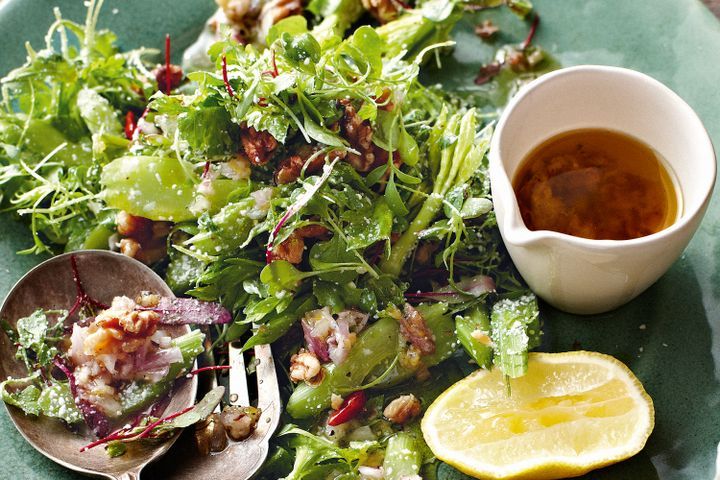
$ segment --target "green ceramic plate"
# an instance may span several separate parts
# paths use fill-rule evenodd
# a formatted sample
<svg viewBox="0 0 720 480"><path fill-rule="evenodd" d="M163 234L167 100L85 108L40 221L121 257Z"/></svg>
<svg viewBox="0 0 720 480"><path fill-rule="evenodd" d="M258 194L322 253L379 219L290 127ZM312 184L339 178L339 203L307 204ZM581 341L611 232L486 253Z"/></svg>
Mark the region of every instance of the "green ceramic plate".
<svg viewBox="0 0 720 480"><path fill-rule="evenodd" d="M629 305L609 314L585 318L567 315L543 306L545 325L545 350L560 351L581 348L609 353L626 362L641 379L656 405L656 427L644 451L630 460L587 476L593 479L713 479L717 446L720 439L720 235L720 207L713 201L702 226L683 256L661 280ZM695 108L718 146L720 141L720 24L698 0L534 0L542 21L537 40L564 66L586 63L617 65L636 69L653 76L670 86ZM214 8L211 0L107 0L100 25L115 30L123 47L149 46L160 47L166 31L173 36L176 54L192 41ZM0 30L3 42L0 51L0 75L24 61L24 41L39 46L52 19L52 8L59 4L65 16L80 21L84 16L84 8L79 0L6 0L0 7ZM0 413L0 477L30 479L72 479L76 475L50 462L31 448L15 430L6 415ZM434 80L443 81L447 88L474 92L473 77L479 65L489 60L493 48L482 44L472 33L473 22L466 20L456 31L457 47L452 58L446 60L442 73L428 75ZM29 237L25 227L6 216L0 216L0 296L40 258L15 256L14 252L28 245ZM501 41L519 41L524 35L528 26L505 14L498 20L503 28ZM168 478L158 466L143 477Z"/></svg>

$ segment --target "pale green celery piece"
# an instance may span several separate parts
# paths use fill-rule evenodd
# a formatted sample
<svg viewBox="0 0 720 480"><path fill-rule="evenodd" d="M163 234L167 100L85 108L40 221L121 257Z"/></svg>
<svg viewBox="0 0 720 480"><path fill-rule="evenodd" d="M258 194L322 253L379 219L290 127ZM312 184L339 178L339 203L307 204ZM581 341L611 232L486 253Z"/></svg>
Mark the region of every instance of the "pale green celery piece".
<svg viewBox="0 0 720 480"><path fill-rule="evenodd" d="M384 478L387 480L400 480L418 475L421 465L422 457L418 448L417 442L414 437L404 432L400 432L389 438L384 460L383 464Z"/></svg>
<svg viewBox="0 0 720 480"><path fill-rule="evenodd" d="M101 182L104 187L104 199L109 207L125 211L131 214L148 218L152 220L163 220L177 222L194 219L196 215L190 210L194 195L194 179L191 173L191 166L186 162L173 157L139 156L127 156L118 158L105 166L102 171Z"/></svg>
<svg viewBox="0 0 720 480"><path fill-rule="evenodd" d="M530 293L516 299L502 299L493 306L491 316L491 335L495 348L495 355L494 362L507 377L516 378L527 373L528 351L538 345L540 339L539 310L536 297Z"/></svg>
<svg viewBox="0 0 720 480"><path fill-rule="evenodd" d="M490 342L482 342L473 336L473 332L478 332L486 336L488 340L491 329L490 320L487 310L483 307L478 306L465 313L464 315L458 315L455 320L455 329L457 337L470 357L477 362L480 367L486 368L492 366L493 350Z"/></svg>

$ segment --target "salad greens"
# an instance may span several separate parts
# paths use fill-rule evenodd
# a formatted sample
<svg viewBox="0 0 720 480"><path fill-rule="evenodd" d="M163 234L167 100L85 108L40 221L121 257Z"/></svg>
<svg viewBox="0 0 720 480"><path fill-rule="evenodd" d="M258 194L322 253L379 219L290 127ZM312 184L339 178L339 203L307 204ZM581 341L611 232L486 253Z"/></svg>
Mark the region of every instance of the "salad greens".
<svg viewBox="0 0 720 480"><path fill-rule="evenodd" d="M540 343L538 304L510 263L497 231L490 195L486 155L493 126L487 105L473 105L436 86L423 85L417 78L431 55L438 60L452 46L451 31L466 9L506 6L523 18L532 10L528 1L429 0L398 8L393 19L375 27L363 24L364 2L345 0L313 0L305 7L312 16L291 15L272 25L264 46L240 43L228 35L208 50L212 68L189 72L183 85L172 85L148 61L151 50L118 51L113 33L96 28L101 2L91 2L85 27L57 17L40 52L28 47L28 62L3 78L0 117L0 203L29 221L34 245L21 253L55 252L83 248L115 248L154 265L177 293L220 303L232 313L233 322L215 328L214 346L241 339L246 351L259 344L276 342L275 354L282 363L306 353L318 362L321 378L285 381L287 417L264 471L265 478L351 478L384 472L384 478L433 478L437 463L424 445L417 418L398 423L383 416L383 404L412 391L424 409L443 388L468 373L468 360L484 368L500 368L508 378L521 376L527 368L527 352ZM52 328L38 312L18 322L19 359L43 363L55 356ZM31 412L61 416L43 402L43 395L68 396L67 383L55 381L44 390L39 378L30 376L23 390L5 381L2 398ZM363 413L337 427L328 426L326 412L345 408L337 402L360 390L367 392ZM332 336L318 334L320 320L331 326ZM61 418L78 421L70 407ZM515 51L531 47L528 40Z"/></svg>

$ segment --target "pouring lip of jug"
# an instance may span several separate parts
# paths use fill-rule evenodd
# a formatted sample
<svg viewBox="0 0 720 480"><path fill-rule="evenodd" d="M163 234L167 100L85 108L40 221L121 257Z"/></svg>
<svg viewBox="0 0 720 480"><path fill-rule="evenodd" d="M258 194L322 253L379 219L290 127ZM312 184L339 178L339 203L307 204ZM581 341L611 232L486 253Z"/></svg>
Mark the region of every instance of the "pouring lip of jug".
<svg viewBox="0 0 720 480"><path fill-rule="evenodd" d="M496 126L489 152L489 171L493 200L500 232L514 262L530 287L551 304L574 313L596 313L612 309L633 298L657 280L680 255L696 231L705 212L713 191L716 174L716 158L710 138L698 116L687 103L672 90L650 76L625 68L591 65L583 65L559 70L543 75L521 88L503 112ZM523 221L511 180L521 161L533 148L555 135L580 128L605 128L625 133L641 140L657 151L675 178L681 207L677 220L667 228L646 236L627 240L594 240L546 230L530 231ZM542 276L542 272L550 266L555 274ZM605 300L593 300L592 295Z"/></svg>

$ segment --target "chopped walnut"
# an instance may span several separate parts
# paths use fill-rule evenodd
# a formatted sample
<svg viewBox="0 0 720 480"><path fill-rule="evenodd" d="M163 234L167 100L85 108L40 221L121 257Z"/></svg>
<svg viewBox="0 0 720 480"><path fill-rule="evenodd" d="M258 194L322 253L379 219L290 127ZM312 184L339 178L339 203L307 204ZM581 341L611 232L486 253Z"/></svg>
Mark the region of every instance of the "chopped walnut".
<svg viewBox="0 0 720 480"><path fill-rule="evenodd" d="M268 162L278 145L277 140L269 133L265 131L258 131L252 127L247 127L241 129L240 138L245 153L252 164L258 165L262 165Z"/></svg>
<svg viewBox="0 0 720 480"><path fill-rule="evenodd" d="M342 405L344 398L341 396L337 394L333 393L331 395L331 408L334 410L339 410Z"/></svg>
<svg viewBox="0 0 720 480"><path fill-rule="evenodd" d="M117 232L123 237L119 243L120 252L125 255L147 264L153 263L163 258L166 254L166 238L170 231L171 224L167 222L155 221L142 217L133 215L121 210L115 217Z"/></svg>
<svg viewBox="0 0 720 480"><path fill-rule="evenodd" d="M201 455L207 455L211 452L218 452L222 451L227 447L228 439L223 425L220 418L220 414L212 413L204 421L198 422L195 426L195 439L198 450Z"/></svg>
<svg viewBox="0 0 720 480"><path fill-rule="evenodd" d="M416 417L421 413L421 405L419 400L412 394L403 395L390 402L385 408L383 412L384 417L396 424L403 424Z"/></svg>
<svg viewBox="0 0 720 480"><path fill-rule="evenodd" d="M152 221L146 218L132 215L124 211L117 212L115 219L117 232L124 237L145 238L151 235L152 231Z"/></svg>
<svg viewBox="0 0 720 480"><path fill-rule="evenodd" d="M350 100L341 100L340 103L344 108L345 112L340 121L340 129L343 136L360 155L353 153L347 153L345 158L358 172L367 172L377 165L376 150L372 141L373 131L370 122L360 118Z"/></svg>
<svg viewBox="0 0 720 480"><path fill-rule="evenodd" d="M261 413L259 409L252 407L226 406L219 416L227 434L232 440L239 441L246 439L252 434L256 427Z"/></svg>
<svg viewBox="0 0 720 480"><path fill-rule="evenodd" d="M272 255L273 259L284 260L294 264L299 264L302 260L305 246L303 238L293 231L285 241L274 247Z"/></svg>
<svg viewBox="0 0 720 480"><path fill-rule="evenodd" d="M474 81L475 85L482 85L490 81L499 74L502 68L503 63L497 61L481 66L481 67Z"/></svg>
<svg viewBox="0 0 720 480"><path fill-rule="evenodd" d="M305 161L299 155L292 155L287 157L281 161L274 175L275 182L279 185L291 183L298 179Z"/></svg>
<svg viewBox="0 0 720 480"><path fill-rule="evenodd" d="M376 19L382 24L389 22L397 18L400 4L395 0L362 0L363 7Z"/></svg>
<svg viewBox="0 0 720 480"><path fill-rule="evenodd" d="M526 56L525 52L522 50L513 49L506 55L506 62L513 71L518 72L523 72L529 70L529 65Z"/></svg>
<svg viewBox="0 0 720 480"><path fill-rule="evenodd" d="M415 252L414 261L419 265L425 265L429 264L432 259L432 255L438 248L439 244L434 242L422 242L418 247Z"/></svg>
<svg viewBox="0 0 720 480"><path fill-rule="evenodd" d="M499 31L499 27L490 20L486 20L476 26L474 31L477 36L484 40L490 39L492 37Z"/></svg>
<svg viewBox="0 0 720 480"><path fill-rule="evenodd" d="M318 385L323 379L323 371L320 363L317 357L312 353L304 349L300 349L298 353L293 355L290 359L291 363L289 371L291 380L296 383L303 381L312 386Z"/></svg>
<svg viewBox="0 0 720 480"><path fill-rule="evenodd" d="M273 259L285 260L293 264L298 264L302 261L305 248L305 238L324 238L330 233L326 228L320 225L311 224L300 228L292 232L288 238L273 249Z"/></svg>
<svg viewBox="0 0 720 480"><path fill-rule="evenodd" d="M139 336L148 336L153 334L160 319L160 314L154 311L148 310L135 310L137 304L127 297L122 296L114 298L110 307L97 315L94 323L101 327L110 328L118 328L126 333Z"/></svg>
<svg viewBox="0 0 720 480"><path fill-rule="evenodd" d="M295 230L296 234L303 238L322 238L326 237L330 233L328 229L321 225L314 224L310 224L299 228Z"/></svg>
<svg viewBox="0 0 720 480"><path fill-rule="evenodd" d="M405 304L403 315L399 318L400 327L400 331L403 336L424 355L428 355L435 352L435 340L432 332L428 327L422 315L413 307L409 304Z"/></svg>
<svg viewBox="0 0 720 480"><path fill-rule="evenodd" d="M379 109L387 111L392 111L394 107L394 103L392 101L392 95L393 93L391 89L387 87L383 89L382 94L378 97L374 99L376 104Z"/></svg>
<svg viewBox="0 0 720 480"><path fill-rule="evenodd" d="M121 253L131 258L137 258L141 251L141 246L139 242L131 238L122 238L119 244Z"/></svg>
<svg viewBox="0 0 720 480"><path fill-rule="evenodd" d="M278 166L274 176L276 184L284 184L291 183L298 179L304 165L318 149L309 145L303 145L295 150L295 154L289 156L282 160ZM325 155L318 155L307 165L306 172L310 174L318 172L322 167L325 162Z"/></svg>

